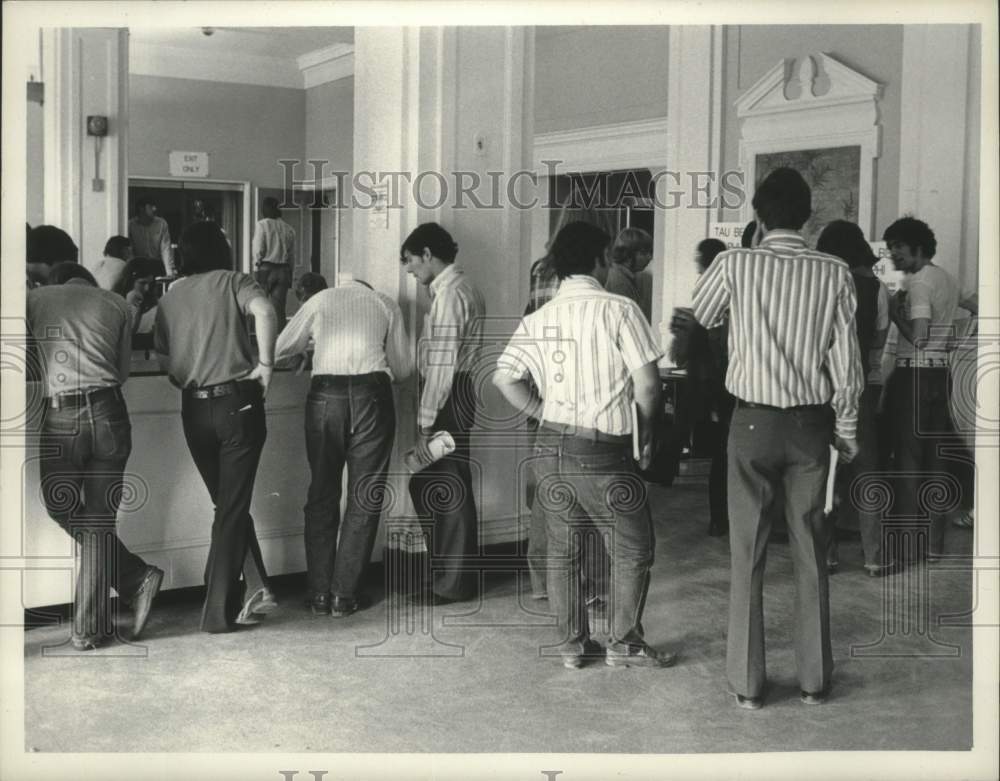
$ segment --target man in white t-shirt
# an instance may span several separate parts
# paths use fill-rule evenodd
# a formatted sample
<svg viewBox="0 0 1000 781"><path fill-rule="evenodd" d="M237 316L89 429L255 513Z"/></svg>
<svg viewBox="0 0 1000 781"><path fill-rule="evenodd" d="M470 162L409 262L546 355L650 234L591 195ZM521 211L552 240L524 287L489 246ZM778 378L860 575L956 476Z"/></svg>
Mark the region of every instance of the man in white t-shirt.
<svg viewBox="0 0 1000 781"><path fill-rule="evenodd" d="M899 333L896 355L896 366L886 389L887 408L892 417L892 444L895 470L899 473L894 511L894 515L918 521L930 519L930 536L926 549L928 559L932 561L943 554L945 517L931 508L918 506L919 499L927 482L948 471L939 452L940 447L954 435L949 412L949 355L954 342L953 323L959 299L959 291L953 276L932 262L937 246L934 233L925 222L905 216L891 224L883 234L896 269L904 273L904 289L890 299L889 314Z"/></svg>

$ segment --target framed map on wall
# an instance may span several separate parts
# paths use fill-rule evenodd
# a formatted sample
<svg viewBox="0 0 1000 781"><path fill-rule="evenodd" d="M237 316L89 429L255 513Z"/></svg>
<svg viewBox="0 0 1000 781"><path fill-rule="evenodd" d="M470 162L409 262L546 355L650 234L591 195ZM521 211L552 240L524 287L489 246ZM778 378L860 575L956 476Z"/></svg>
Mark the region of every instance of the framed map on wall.
<svg viewBox="0 0 1000 781"><path fill-rule="evenodd" d="M811 246L815 246L816 237L827 223L840 219L859 223L859 195L861 176L861 146L846 146L761 153L756 155L754 170L756 186L772 171L781 167L788 167L796 170L804 177L812 192L812 214L803 229L803 234Z"/></svg>

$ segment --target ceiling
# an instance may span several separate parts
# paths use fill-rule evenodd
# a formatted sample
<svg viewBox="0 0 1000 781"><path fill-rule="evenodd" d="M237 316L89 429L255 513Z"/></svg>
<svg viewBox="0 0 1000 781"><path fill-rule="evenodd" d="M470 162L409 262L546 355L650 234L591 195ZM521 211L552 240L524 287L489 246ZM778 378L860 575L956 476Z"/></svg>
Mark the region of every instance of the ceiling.
<svg viewBox="0 0 1000 781"><path fill-rule="evenodd" d="M133 27L129 30L131 47L155 46L190 50L204 55L221 54L237 54L246 56L293 60L304 54L339 43L352 44L354 39L354 27L273 27L151 28ZM202 29L213 29L213 35L206 36Z"/></svg>

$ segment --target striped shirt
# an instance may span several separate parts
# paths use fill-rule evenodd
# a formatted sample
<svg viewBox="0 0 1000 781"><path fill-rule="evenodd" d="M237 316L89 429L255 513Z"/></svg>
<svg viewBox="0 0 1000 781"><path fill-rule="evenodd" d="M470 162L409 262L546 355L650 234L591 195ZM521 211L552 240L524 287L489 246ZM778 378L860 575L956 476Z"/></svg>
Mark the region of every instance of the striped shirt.
<svg viewBox="0 0 1000 781"><path fill-rule="evenodd" d="M294 265L295 230L280 218L264 218L257 222L252 240L252 257L255 264L264 262L283 265Z"/></svg>
<svg viewBox="0 0 1000 781"><path fill-rule="evenodd" d="M399 305L388 296L372 290L357 282L350 282L345 285L320 291L306 301L279 334L276 345L276 359L281 360L304 352L310 339L314 342L313 373L317 375L358 375L384 371L398 382L411 374L413 366Z"/></svg>
<svg viewBox="0 0 1000 781"><path fill-rule="evenodd" d="M455 372L476 372L483 338L483 319L485 315L485 300L460 269L451 264L430 283L431 307L424 320L423 331L418 347L418 367L424 382L419 404L418 425L423 428L430 428L449 397Z"/></svg>
<svg viewBox="0 0 1000 781"><path fill-rule="evenodd" d="M663 353L638 305L625 297L609 293L592 276L574 275L564 279L554 299L536 312L524 318L498 361L497 371L518 380L530 377L541 390L543 401L542 420L556 424L596 430L613 435L628 435L632 429L631 403L634 397L631 376L634 371L662 357Z"/></svg>
<svg viewBox="0 0 1000 781"><path fill-rule="evenodd" d="M707 328L719 325L730 310L729 362L725 386L737 399L783 408L829 402L835 412L837 435L852 439L856 432L858 399L865 381L854 322L857 303L855 288L847 264L834 256L810 250L799 232L778 229L768 233L756 249L733 249L722 253L700 277L694 291L693 314Z"/></svg>

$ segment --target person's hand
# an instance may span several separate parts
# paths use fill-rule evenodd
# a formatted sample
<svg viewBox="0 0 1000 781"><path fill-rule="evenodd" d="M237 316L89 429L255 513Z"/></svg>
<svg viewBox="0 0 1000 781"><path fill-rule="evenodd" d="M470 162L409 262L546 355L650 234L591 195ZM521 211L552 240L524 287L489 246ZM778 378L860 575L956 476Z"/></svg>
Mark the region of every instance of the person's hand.
<svg viewBox="0 0 1000 781"><path fill-rule="evenodd" d="M127 293L125 298L127 305L133 308L141 310L144 300L144 295L139 289L132 289Z"/></svg>
<svg viewBox="0 0 1000 781"><path fill-rule="evenodd" d="M673 333L690 331L697 325L697 321L692 310L685 308L675 308L670 322L670 329Z"/></svg>
<svg viewBox="0 0 1000 781"><path fill-rule="evenodd" d="M262 391L262 397L266 396L272 378L273 370L273 366L265 366L264 364L258 363L254 369L244 379L257 381L261 385Z"/></svg>
<svg viewBox="0 0 1000 781"><path fill-rule="evenodd" d="M652 464L654 455L654 443L650 441L644 444L641 448L640 454L640 458L638 463L640 470L644 472L649 470Z"/></svg>
<svg viewBox="0 0 1000 781"><path fill-rule="evenodd" d="M429 465L433 460L433 456L429 448L429 441L431 437L431 432L422 430L418 434L417 440L414 446L414 450L417 458L422 465Z"/></svg>
<svg viewBox="0 0 1000 781"><path fill-rule="evenodd" d="M839 454L839 462L842 464L850 464L858 454L859 450L859 446L855 438L844 438L836 435L834 445Z"/></svg>

